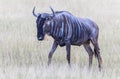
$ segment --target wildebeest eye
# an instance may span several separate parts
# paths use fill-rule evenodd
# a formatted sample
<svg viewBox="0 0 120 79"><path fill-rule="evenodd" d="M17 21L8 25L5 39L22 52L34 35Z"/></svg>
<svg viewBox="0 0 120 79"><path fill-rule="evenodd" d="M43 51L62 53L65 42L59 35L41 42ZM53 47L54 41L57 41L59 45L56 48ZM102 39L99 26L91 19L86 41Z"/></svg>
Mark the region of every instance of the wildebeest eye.
<svg viewBox="0 0 120 79"><path fill-rule="evenodd" d="M50 20L47 16L46 20Z"/></svg>
<svg viewBox="0 0 120 79"><path fill-rule="evenodd" d="M47 17L46 20L51 20L53 18L51 17Z"/></svg>

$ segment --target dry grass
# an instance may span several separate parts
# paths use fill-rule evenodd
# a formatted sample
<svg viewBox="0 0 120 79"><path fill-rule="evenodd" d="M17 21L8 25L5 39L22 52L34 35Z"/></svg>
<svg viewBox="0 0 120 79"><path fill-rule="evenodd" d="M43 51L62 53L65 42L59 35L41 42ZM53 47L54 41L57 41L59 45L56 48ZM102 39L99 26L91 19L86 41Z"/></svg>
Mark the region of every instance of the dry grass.
<svg viewBox="0 0 120 79"><path fill-rule="evenodd" d="M95 0L79 0L81 1L75 0L69 0L71 1L66 0L62 1L52 0L42 0L44 1L38 0L1 0L0 3L1 7L0 8L0 79L120 79L120 52L119 54L120 48L120 41L119 43L120 37L119 35L120 31L120 1L118 0L99 0L101 1ZM32 10L33 6L37 7L36 12L50 12L49 6L51 6L56 10L65 10L69 11L73 14L80 17L89 17L95 21L99 26L100 30L99 40L103 62L103 68L101 72L98 71L97 62L95 58L93 64L93 69L90 71L88 71L88 56L86 52L81 45L81 47L75 47L73 46L71 52L72 50L71 57L72 67L70 70L67 64L66 57L66 53L65 48L61 48L59 47L56 51L53 57L51 66L49 68L47 65L47 56L51 48L53 40L52 39L46 40L42 42L37 41L36 36L36 29L35 18L32 14Z"/></svg>

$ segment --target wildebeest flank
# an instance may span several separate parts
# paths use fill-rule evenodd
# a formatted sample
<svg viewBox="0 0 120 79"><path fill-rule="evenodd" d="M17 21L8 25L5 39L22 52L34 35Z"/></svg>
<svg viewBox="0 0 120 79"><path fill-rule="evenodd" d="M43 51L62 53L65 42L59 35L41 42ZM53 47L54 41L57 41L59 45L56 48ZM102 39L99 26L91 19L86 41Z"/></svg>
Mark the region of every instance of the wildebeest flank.
<svg viewBox="0 0 120 79"><path fill-rule="evenodd" d="M52 14L44 13L35 14L34 9L35 11L35 7L33 10L33 14L36 18L37 16L37 22L36 20L37 26L37 36L38 40L42 40L44 39L44 35L47 34L53 37L54 38L54 42L51 50L48 56L49 60L48 61L48 66L51 62L51 60L52 56L56 49L59 44L62 48L62 46L66 46L67 55L66 57L68 61L69 66L70 64L70 53L71 45L75 45L79 46L83 45L85 49L88 53L89 57L89 67L91 67L92 63L93 55L95 54L96 58L97 56L99 67L99 69L101 69L101 65L102 59L100 53L100 49L98 43L99 28L98 27L96 23L95 23L91 20L87 18L80 18L76 17L70 13L66 11L60 11L54 12L54 11L51 7ZM90 43L92 43L94 47L94 52L92 49L90 45Z"/></svg>

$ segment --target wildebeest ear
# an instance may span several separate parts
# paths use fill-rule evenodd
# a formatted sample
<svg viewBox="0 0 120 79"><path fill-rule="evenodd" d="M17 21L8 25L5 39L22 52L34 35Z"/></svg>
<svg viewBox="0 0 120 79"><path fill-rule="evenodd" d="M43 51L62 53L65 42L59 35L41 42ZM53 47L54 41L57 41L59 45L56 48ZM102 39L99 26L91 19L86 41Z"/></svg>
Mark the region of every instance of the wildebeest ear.
<svg viewBox="0 0 120 79"><path fill-rule="evenodd" d="M52 13L53 18L55 16L55 12L50 5L50 8L53 14Z"/></svg>

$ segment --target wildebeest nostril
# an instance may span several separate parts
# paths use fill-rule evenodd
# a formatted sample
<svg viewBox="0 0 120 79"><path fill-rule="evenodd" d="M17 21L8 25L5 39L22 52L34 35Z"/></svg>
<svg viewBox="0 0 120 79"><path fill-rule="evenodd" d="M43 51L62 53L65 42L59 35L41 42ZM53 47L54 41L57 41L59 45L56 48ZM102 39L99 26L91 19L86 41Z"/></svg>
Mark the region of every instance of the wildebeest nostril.
<svg viewBox="0 0 120 79"><path fill-rule="evenodd" d="M38 37L38 40L43 40L43 37L41 36L42 37Z"/></svg>

